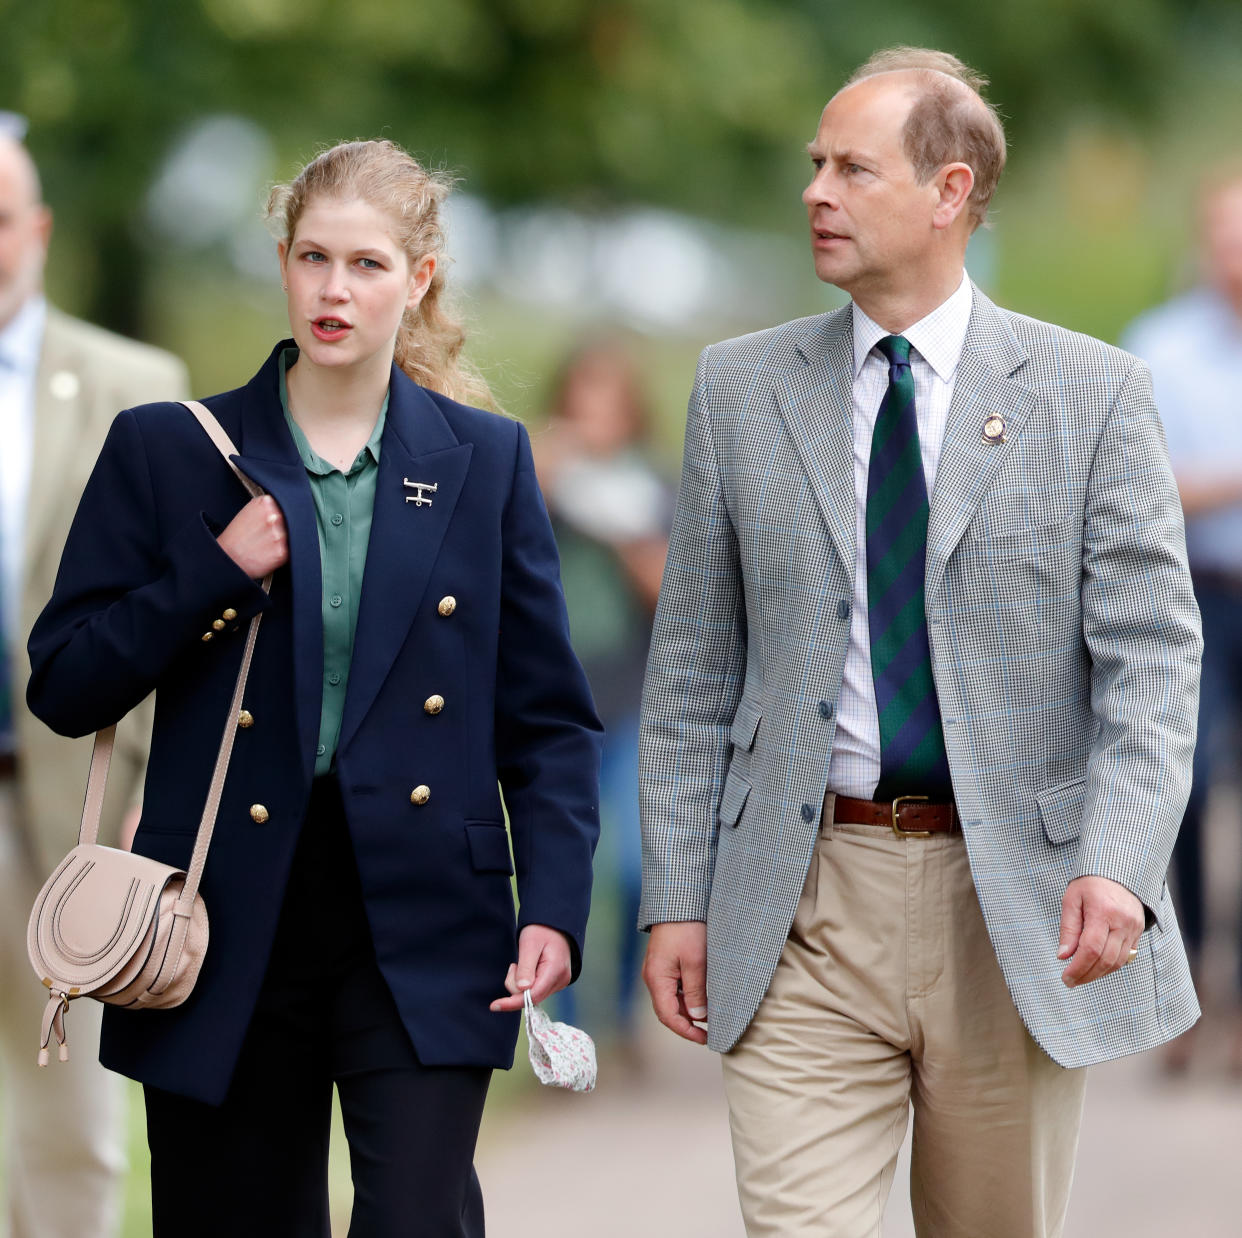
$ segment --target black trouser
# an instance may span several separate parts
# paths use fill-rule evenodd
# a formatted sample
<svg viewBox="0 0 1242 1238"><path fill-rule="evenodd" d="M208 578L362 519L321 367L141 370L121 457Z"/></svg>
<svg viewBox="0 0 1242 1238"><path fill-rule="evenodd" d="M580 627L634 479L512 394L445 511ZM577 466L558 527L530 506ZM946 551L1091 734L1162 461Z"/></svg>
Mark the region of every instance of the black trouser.
<svg viewBox="0 0 1242 1238"><path fill-rule="evenodd" d="M149 1087L145 1089L151 1164L154 1238L330 1238L327 1161L333 1083L340 1097L355 1192L349 1238L483 1238L483 1200L472 1161L491 1071L483 1067L426 1067L419 1063L375 959L336 783L320 778L315 786L286 895L267 976L225 1103L218 1108Z"/></svg>

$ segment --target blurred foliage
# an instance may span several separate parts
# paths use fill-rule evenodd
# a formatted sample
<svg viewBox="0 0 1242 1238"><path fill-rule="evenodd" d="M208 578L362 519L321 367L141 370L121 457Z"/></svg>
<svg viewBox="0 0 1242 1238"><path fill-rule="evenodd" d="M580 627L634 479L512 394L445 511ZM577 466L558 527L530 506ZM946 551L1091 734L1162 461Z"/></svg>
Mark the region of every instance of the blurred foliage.
<svg viewBox="0 0 1242 1238"><path fill-rule="evenodd" d="M1085 108L1123 126L1143 126L1159 115L1192 71L1240 43L1242 16L1237 0L1035 0L845 3L834 0L425 0L412 5L390 0L179 0L0 0L0 103L30 116L30 143L64 224L78 237L80 305L105 324L137 334L151 326L145 299L150 255L135 242L135 205L176 137L193 119L222 110L249 116L271 132L291 164L331 139L387 133L434 163L447 163L496 204L556 198L583 207L643 200L737 222L771 221L774 205L791 212L804 170L799 152L823 103L847 72L879 45L906 42L945 47L987 71L1018 150L1033 136L1054 131Z"/></svg>

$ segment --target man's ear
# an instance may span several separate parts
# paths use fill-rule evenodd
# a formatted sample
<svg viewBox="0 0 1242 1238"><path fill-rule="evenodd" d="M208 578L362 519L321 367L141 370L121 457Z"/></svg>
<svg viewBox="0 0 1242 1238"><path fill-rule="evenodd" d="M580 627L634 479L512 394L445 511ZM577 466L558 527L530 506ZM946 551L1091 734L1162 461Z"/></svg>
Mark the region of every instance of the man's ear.
<svg viewBox="0 0 1242 1238"><path fill-rule="evenodd" d="M46 254L50 248L54 225L53 213L50 207L40 204L38 211L37 229Z"/></svg>
<svg viewBox="0 0 1242 1238"><path fill-rule="evenodd" d="M973 171L968 164L961 162L947 164L938 171L935 180L938 191L938 198L933 217L933 225L939 229L949 228L967 208L974 181Z"/></svg>

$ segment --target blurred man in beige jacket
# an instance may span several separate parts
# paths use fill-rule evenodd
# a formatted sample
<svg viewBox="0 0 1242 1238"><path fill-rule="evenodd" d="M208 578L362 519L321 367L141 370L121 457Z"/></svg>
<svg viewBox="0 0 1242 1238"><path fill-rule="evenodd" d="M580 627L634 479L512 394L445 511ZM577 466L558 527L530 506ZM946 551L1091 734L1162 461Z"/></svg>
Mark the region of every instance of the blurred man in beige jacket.
<svg viewBox="0 0 1242 1238"><path fill-rule="evenodd" d="M24 122L0 113L0 1091L5 1149L4 1208L11 1238L102 1238L118 1228L125 1144L121 1084L95 1061L100 1007L90 1002L75 1005L73 1060L41 1071L35 1065L43 992L26 959L25 932L30 905L45 876L76 841L91 741L61 739L28 715L23 701L29 670L25 650L31 624L51 594L55 571L81 492L116 411L132 405L186 395L188 375L178 359L67 317L46 304L41 281L53 225L34 164L22 142ZM140 799L149 730L148 705L119 728L102 841L116 841L126 810Z"/></svg>

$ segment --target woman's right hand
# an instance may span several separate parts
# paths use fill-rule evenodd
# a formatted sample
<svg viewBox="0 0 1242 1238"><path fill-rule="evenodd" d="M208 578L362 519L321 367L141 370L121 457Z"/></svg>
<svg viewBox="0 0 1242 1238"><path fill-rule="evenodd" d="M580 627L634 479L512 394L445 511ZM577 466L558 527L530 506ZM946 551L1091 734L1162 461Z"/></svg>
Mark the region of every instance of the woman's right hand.
<svg viewBox="0 0 1242 1238"><path fill-rule="evenodd" d="M218 537L218 543L228 556L251 578L260 580L288 561L288 540L286 526L280 509L272 495L260 495L245 505Z"/></svg>

